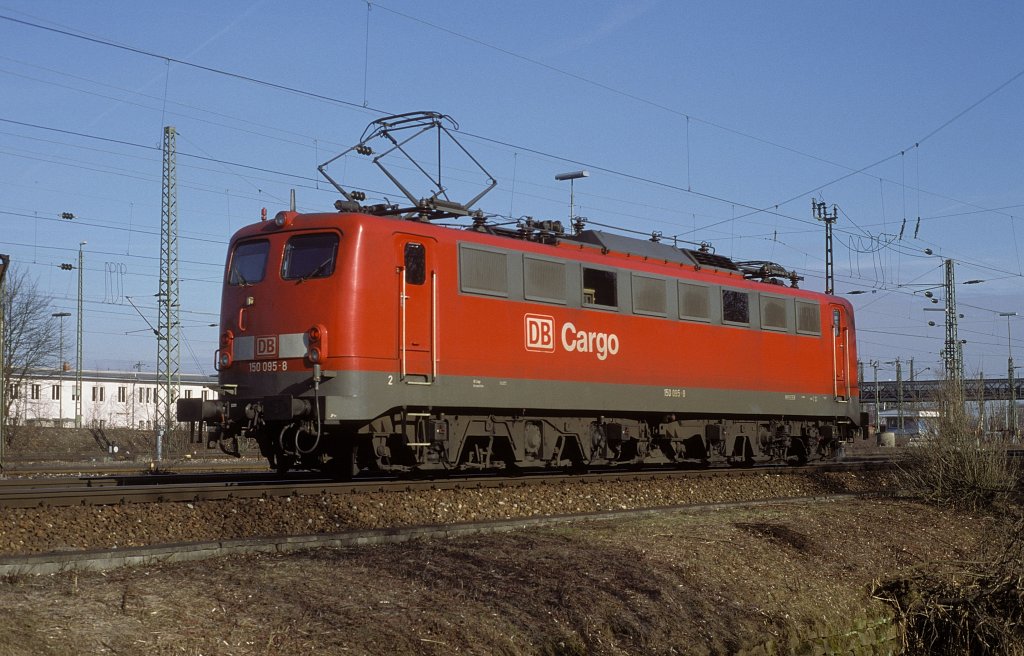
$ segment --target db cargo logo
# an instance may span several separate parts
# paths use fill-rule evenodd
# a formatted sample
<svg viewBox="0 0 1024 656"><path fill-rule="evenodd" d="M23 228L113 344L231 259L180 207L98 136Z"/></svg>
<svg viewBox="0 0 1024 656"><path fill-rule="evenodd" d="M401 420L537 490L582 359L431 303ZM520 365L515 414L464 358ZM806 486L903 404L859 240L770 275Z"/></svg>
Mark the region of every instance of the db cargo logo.
<svg viewBox="0 0 1024 656"><path fill-rule="evenodd" d="M555 323L553 317L543 315L525 314L526 349L530 351L555 352Z"/></svg>
<svg viewBox="0 0 1024 656"><path fill-rule="evenodd" d="M272 358L276 358L278 354L278 336L257 336L255 340L255 358L259 359Z"/></svg>
<svg viewBox="0 0 1024 656"><path fill-rule="evenodd" d="M567 352L594 353L598 360L603 361L619 352L620 344L617 334L580 330L571 321L563 324L560 331L556 331L555 320L552 316L525 314L526 349L530 351L554 352L556 347L556 339L560 340L563 349Z"/></svg>

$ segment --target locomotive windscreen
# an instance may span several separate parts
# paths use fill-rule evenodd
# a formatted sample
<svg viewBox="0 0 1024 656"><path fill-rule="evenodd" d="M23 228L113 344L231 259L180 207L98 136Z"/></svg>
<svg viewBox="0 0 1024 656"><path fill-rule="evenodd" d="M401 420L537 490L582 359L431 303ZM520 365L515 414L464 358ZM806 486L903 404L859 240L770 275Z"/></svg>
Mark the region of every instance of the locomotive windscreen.
<svg viewBox="0 0 1024 656"><path fill-rule="evenodd" d="M262 281L265 275L266 263L269 250L269 242L265 240L256 240L239 243L236 247L231 259L230 272L228 279L228 285L250 285Z"/></svg>
<svg viewBox="0 0 1024 656"><path fill-rule="evenodd" d="M298 235L291 237L286 244L282 269L282 278L287 280L296 279L303 280L314 278L330 276L334 271L337 249L339 240L336 233L315 233Z"/></svg>

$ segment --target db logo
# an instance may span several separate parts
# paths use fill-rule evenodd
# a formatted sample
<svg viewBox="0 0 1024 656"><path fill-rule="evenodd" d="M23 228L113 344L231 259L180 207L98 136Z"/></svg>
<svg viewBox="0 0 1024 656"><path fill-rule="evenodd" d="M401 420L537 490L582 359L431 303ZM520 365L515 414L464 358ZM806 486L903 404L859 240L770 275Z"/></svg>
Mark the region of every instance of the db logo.
<svg viewBox="0 0 1024 656"><path fill-rule="evenodd" d="M278 336L257 336L255 340L255 358L276 358L278 353Z"/></svg>
<svg viewBox="0 0 1024 656"><path fill-rule="evenodd" d="M528 351L555 352L555 323L553 317L544 315L525 314L525 346Z"/></svg>

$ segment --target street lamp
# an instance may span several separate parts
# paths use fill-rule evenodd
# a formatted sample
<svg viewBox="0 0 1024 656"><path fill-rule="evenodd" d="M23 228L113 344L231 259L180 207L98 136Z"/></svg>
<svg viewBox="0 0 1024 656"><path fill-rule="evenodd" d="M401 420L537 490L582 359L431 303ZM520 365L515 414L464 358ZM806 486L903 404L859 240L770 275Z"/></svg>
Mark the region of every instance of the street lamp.
<svg viewBox="0 0 1024 656"><path fill-rule="evenodd" d="M575 217L574 206L574 180L589 177L589 171L585 170L580 170L578 171L568 172L555 175L555 181L570 181L570 209L569 218L570 224L574 224Z"/></svg>
<svg viewBox="0 0 1024 656"><path fill-rule="evenodd" d="M1007 427L1012 441L1017 442L1017 420L1014 369L1012 354L1011 333L1010 318L1018 315L1016 312L1001 312L997 315L1007 317L1008 355L1008 375L1009 401L1007 409Z"/></svg>
<svg viewBox="0 0 1024 656"><path fill-rule="evenodd" d="M64 357L64 328L63 326L65 318L71 316L71 312L62 312L52 313L51 317L59 318L60 322L59 337L59 391L58 396L59 418L59 427L63 429L63 401Z"/></svg>

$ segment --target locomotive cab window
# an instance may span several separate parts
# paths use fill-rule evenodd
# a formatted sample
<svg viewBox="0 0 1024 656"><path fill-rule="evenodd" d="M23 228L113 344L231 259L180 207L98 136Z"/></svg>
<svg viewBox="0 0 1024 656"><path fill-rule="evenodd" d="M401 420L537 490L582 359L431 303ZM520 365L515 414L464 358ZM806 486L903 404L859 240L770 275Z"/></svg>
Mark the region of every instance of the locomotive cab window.
<svg viewBox="0 0 1024 656"><path fill-rule="evenodd" d="M232 255L229 267L228 285L241 286L256 284L264 279L269 248L269 242L265 240L258 240L244 242L237 244Z"/></svg>
<svg viewBox="0 0 1024 656"><path fill-rule="evenodd" d="M593 305L614 308L618 308L617 293L617 277L615 272L583 267L583 305Z"/></svg>
<svg viewBox="0 0 1024 656"><path fill-rule="evenodd" d="M303 281L308 279L329 277L334 272L339 239L336 233L315 233L292 236L288 241L285 247L282 269L282 278L288 280L296 279Z"/></svg>
<svg viewBox="0 0 1024 656"><path fill-rule="evenodd" d="M727 323L748 325L750 323L749 300L749 293L737 290L722 289L722 314L723 322Z"/></svg>
<svg viewBox="0 0 1024 656"><path fill-rule="evenodd" d="M419 243L410 242L405 244L404 249L404 274L406 284L415 285L423 285L426 279L426 254L425 247Z"/></svg>

